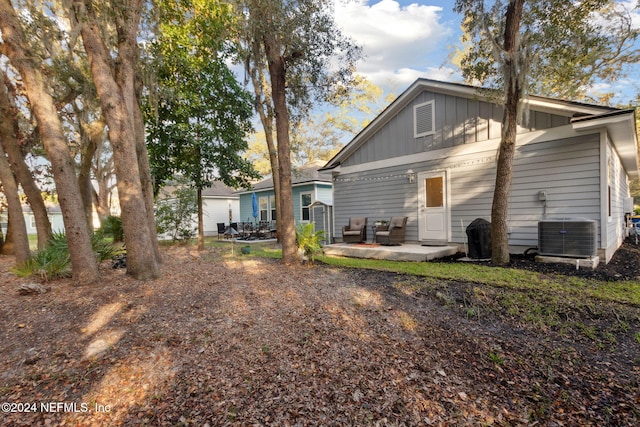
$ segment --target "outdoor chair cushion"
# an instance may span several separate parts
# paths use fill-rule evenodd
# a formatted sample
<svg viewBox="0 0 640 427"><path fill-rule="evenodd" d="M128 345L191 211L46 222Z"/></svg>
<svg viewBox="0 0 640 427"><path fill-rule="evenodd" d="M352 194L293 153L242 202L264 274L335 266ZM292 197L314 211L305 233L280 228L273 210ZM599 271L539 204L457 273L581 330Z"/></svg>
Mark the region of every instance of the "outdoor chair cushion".
<svg viewBox="0 0 640 427"><path fill-rule="evenodd" d="M392 217L388 225L376 228L376 233L375 237L377 242L383 245L398 245L404 242L407 217Z"/></svg>
<svg viewBox="0 0 640 427"><path fill-rule="evenodd" d="M366 241L366 237L367 217L352 217L349 221L349 225L343 227L342 233L343 235L343 241L347 243L353 243L362 242Z"/></svg>

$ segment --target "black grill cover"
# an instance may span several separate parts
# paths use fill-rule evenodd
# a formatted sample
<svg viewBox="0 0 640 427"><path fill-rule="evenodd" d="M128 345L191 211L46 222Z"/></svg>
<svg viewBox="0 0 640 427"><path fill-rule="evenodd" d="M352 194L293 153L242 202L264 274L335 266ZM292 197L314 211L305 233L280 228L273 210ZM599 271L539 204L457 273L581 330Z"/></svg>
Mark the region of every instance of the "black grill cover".
<svg viewBox="0 0 640 427"><path fill-rule="evenodd" d="M477 218L466 227L466 232L468 240L469 254L468 252L470 258L479 259L487 259L491 258L491 223L481 218Z"/></svg>

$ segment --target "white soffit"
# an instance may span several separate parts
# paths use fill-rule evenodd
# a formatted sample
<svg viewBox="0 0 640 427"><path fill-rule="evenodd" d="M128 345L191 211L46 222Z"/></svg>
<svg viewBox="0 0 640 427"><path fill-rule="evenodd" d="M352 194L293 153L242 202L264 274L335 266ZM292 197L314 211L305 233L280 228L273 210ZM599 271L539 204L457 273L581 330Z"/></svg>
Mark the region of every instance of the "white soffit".
<svg viewBox="0 0 640 427"><path fill-rule="evenodd" d="M638 155L638 149L635 122L635 116L633 110L625 110L617 113L585 118L577 119L571 124L576 131L587 131L599 128L606 128L613 145L621 159L623 165L629 176L634 177L639 176Z"/></svg>

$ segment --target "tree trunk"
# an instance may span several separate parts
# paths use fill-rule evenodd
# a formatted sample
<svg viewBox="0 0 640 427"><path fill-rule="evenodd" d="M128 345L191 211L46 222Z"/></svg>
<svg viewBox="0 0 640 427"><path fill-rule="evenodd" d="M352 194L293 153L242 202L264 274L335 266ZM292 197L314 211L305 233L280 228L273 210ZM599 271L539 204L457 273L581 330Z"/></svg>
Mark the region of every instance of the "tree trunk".
<svg viewBox="0 0 640 427"><path fill-rule="evenodd" d="M21 202L18 193L18 186L15 180L5 153L0 145L0 180L2 184L8 207L8 212L12 219L13 243L13 253L15 256L16 264L21 264L27 261L31 257L25 219L22 212Z"/></svg>
<svg viewBox="0 0 640 427"><path fill-rule="evenodd" d="M96 142L86 135L84 135L83 139L85 139L82 144L84 148L82 151L78 176L78 180L87 224L91 231L93 228L93 185L91 179L91 170L93 159L97 146Z"/></svg>
<svg viewBox="0 0 640 427"><path fill-rule="evenodd" d="M23 32L10 0L0 0L0 24L4 41L3 50L22 77L31 107L38 124L40 133L48 158L51 163L66 233L72 267L72 275L76 282L84 284L97 282L99 275L97 265L91 245L89 232L84 219L84 212L74 168L68 149L65 136L52 98L48 92L43 77L31 59L33 56L22 47L26 45Z"/></svg>
<svg viewBox="0 0 640 427"><path fill-rule="evenodd" d="M157 263L161 263L162 260L159 248L154 208L154 188L145 136L145 128L143 116L140 106L140 102L142 90L142 83L140 79L136 79L137 83L136 88L136 101L133 105L134 111L134 124L136 132L136 148L139 171L142 189L146 208L148 225L152 243Z"/></svg>
<svg viewBox="0 0 640 427"><path fill-rule="evenodd" d="M106 191L105 193L101 192L99 193L94 189L92 192L92 200L99 218L100 224L102 225L104 220L110 215L108 204L108 197Z"/></svg>
<svg viewBox="0 0 640 427"><path fill-rule="evenodd" d="M98 188L92 192L93 196L93 203L100 219L100 223L102 224L105 218L111 214L111 192L115 185L112 182L114 177L113 166L113 156L111 155L107 163L102 165L101 158L102 154L101 152L104 147L104 140L98 149L98 151L93 168L93 172L97 183Z"/></svg>
<svg viewBox="0 0 640 427"><path fill-rule="evenodd" d="M520 101L522 94L522 89L519 77L520 70L517 58L519 49L518 38L523 10L523 0L515 0L510 2L507 9L504 44L505 103L502 127L502 134L497 165L496 177L491 217L492 263L499 265L507 265L510 261L508 238L508 220L509 198L512 180Z"/></svg>
<svg viewBox="0 0 640 427"><path fill-rule="evenodd" d="M46 246L51 236L52 231L45 204L42 198L40 190L36 184L32 174L24 160L23 155L16 139L15 125L17 120L16 109L12 106L7 89L6 85L0 86L0 117L4 118L0 123L0 143L6 154L12 170L27 197L27 201L34 215L35 223L37 231L37 246L38 250L43 250Z"/></svg>
<svg viewBox="0 0 640 427"><path fill-rule="evenodd" d="M133 94L132 76L127 75L134 69L131 64L118 66L118 81L111 67L111 57L102 40L94 17L87 14L88 6L85 10L83 1L77 0L75 4L84 45L90 65L91 72L97 91L104 116L109 127L109 135L112 146L117 180L117 184L125 242L127 249L127 273L138 280L148 280L157 278L160 274L149 229L145 202L140 179L136 147L136 141L133 114L133 108L129 108ZM124 44L135 44L135 31L128 30L125 37L119 30L120 38L119 48L123 49ZM140 8L138 3L130 6L128 12L139 17ZM129 52L119 52L118 61L127 62L131 57ZM132 19L128 25L137 25L138 20ZM124 90L132 90L128 95L123 94ZM133 35L134 39L128 40ZM131 79L131 84L126 83Z"/></svg>
<svg viewBox="0 0 640 427"><path fill-rule="evenodd" d="M265 52L267 57L273 98L276 126L279 180L280 188L280 198L278 202L278 209L280 213L280 219L277 225L279 237L282 247L282 262L286 265L292 264L298 261L297 254L292 191L289 128L289 117L286 99L286 68L284 58L281 54L276 38L273 34L265 34L264 39Z"/></svg>
<svg viewBox="0 0 640 427"><path fill-rule="evenodd" d="M204 239L203 220L203 210L202 191L199 187L197 190L197 210L198 232L198 245L197 247L200 252L205 249Z"/></svg>
<svg viewBox="0 0 640 427"><path fill-rule="evenodd" d="M264 129L269 158L272 174L272 179L274 187L274 195L276 207L276 228L278 229L281 222L281 211L279 207L280 193L279 170L279 166L277 148L274 142L273 135L273 115L271 111L271 101L267 99L266 95L262 89L266 85L262 69L258 68L250 71L255 94L254 107L258 114ZM253 42L254 57L259 56L259 50ZM280 242L280 233L277 233L277 238ZM256 76L256 72L261 75Z"/></svg>

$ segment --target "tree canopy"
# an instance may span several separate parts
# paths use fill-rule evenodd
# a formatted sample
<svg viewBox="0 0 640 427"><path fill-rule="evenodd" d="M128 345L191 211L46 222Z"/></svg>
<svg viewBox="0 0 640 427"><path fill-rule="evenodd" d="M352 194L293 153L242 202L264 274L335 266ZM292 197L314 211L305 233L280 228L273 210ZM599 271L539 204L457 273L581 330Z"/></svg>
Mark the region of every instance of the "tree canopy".
<svg viewBox="0 0 640 427"><path fill-rule="evenodd" d="M590 93L598 81L613 81L622 77L640 60L640 53L636 44L640 31L632 25L632 16L622 3L611 0L591 0L579 2L572 2L561 0L525 0L523 4L522 18L517 39L518 47L515 53L525 94L529 93L578 101L608 101L610 94L601 94L600 99L592 99ZM504 42L505 10L511 1L457 0L455 10L463 15L463 46L456 59L466 81L479 83L485 87L503 88L505 81L504 72L505 52L500 47Z"/></svg>
<svg viewBox="0 0 640 427"><path fill-rule="evenodd" d="M342 34L335 24L330 1L306 0L287 1L279 0L236 0L234 3L241 27L240 34L241 49L239 59L245 66L254 89L254 105L264 128L276 194L278 231L283 250L282 263L291 264L297 257L291 183L291 146L290 135L291 125L307 114L314 102L323 102L333 98L335 94L349 90L356 61L360 56L360 48ZM274 128L277 140L277 147L273 139Z"/></svg>
<svg viewBox="0 0 640 427"><path fill-rule="evenodd" d="M215 179L233 187L248 185L248 180L258 176L250 162L242 158L241 154L248 146L245 138L252 130L252 107L249 95L239 84L225 61L229 54L229 45L226 41L230 34L233 15L228 5L215 1L183 1L158 2L160 21L158 38L149 49L152 58L155 81L146 103L146 115L148 126L148 145L156 189L169 179L179 174L190 181L195 188L201 189L210 185Z"/></svg>

